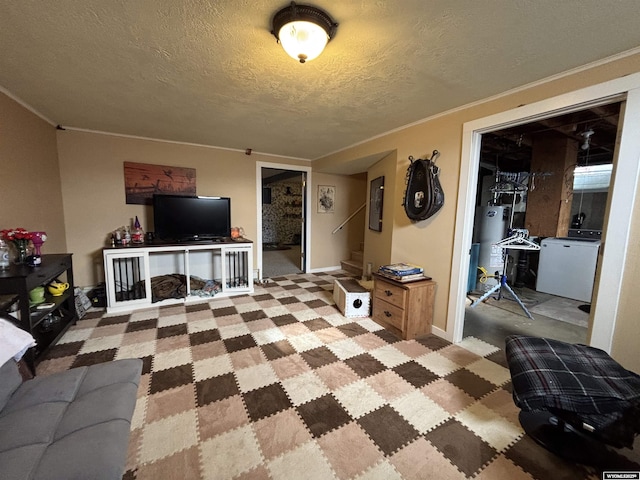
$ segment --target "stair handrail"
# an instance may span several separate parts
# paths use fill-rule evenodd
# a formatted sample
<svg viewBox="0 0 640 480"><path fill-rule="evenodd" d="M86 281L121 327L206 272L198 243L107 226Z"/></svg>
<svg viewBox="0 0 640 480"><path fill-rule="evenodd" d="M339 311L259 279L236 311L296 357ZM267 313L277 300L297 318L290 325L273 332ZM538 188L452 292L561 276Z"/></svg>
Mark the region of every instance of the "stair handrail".
<svg viewBox="0 0 640 480"><path fill-rule="evenodd" d="M354 217L363 209L366 207L366 202L365 202L335 229L332 231L332 235L336 233L340 230Z"/></svg>

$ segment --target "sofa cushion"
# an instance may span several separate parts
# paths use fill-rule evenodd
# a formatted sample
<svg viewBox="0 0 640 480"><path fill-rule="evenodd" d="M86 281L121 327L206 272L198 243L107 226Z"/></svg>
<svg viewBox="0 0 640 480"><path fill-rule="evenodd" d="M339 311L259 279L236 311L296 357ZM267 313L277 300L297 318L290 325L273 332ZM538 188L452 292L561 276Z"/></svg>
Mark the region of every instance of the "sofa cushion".
<svg viewBox="0 0 640 480"><path fill-rule="evenodd" d="M124 469L131 420L136 402L136 396L142 365L140 359L127 359L86 367L77 368L49 376L26 381L18 388L0 413L0 462L3 479L17 480L80 479L120 479Z"/></svg>
<svg viewBox="0 0 640 480"><path fill-rule="evenodd" d="M22 377L16 363L12 358L0 366L0 412L5 406L10 398L22 383Z"/></svg>

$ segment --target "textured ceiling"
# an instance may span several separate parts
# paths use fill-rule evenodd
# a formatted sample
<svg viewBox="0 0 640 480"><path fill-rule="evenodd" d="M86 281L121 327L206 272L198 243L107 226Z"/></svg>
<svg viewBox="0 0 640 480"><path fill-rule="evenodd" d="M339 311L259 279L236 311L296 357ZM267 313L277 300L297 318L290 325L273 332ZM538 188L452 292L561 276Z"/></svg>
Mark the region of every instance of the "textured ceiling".
<svg viewBox="0 0 640 480"><path fill-rule="evenodd" d="M337 34L320 58L302 65L287 56L270 33L270 20L274 12L288 4L288 0L61 0L55 1L25 0L0 2L0 86L57 125L76 128L238 149L308 159L314 159L426 117L640 46L640 9L637 0L351 0L307 2L328 11L339 24Z"/></svg>

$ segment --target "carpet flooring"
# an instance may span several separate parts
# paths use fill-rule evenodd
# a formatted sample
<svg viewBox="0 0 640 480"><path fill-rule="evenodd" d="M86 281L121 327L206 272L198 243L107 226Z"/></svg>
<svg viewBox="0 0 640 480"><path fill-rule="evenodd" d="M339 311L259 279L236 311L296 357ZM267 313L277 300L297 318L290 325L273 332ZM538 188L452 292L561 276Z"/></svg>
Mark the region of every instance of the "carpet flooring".
<svg viewBox="0 0 640 480"><path fill-rule="evenodd" d="M103 310L92 310L71 328L38 366L39 376L78 366L132 357L143 358L144 368L132 425L125 479L456 479L570 479L601 478L596 470L564 461L540 447L522 432L511 396L510 375L501 349L471 337L455 345L433 335L403 342L368 318L345 318L335 306L332 295L334 279L349 276L342 272L283 276L256 287L253 295L215 299L196 304L150 308L127 314L107 315Z"/></svg>

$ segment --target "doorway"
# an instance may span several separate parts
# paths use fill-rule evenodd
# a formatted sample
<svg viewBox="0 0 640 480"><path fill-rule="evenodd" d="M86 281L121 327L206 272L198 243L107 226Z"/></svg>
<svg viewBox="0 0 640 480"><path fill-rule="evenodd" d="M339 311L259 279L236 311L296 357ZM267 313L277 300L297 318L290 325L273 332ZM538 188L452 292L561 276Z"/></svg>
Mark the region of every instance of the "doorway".
<svg viewBox="0 0 640 480"><path fill-rule="evenodd" d="M257 251L259 280L294 274L307 272L308 244L308 211L307 204L309 171L305 168L274 164L258 163L257 170L259 188L258 199L258 234Z"/></svg>
<svg viewBox="0 0 640 480"><path fill-rule="evenodd" d="M589 317L598 255L605 222L605 215L617 136L621 102L615 102L507 128L484 133L481 138L472 250L475 255L470 263L468 297L471 304L465 311L463 336L472 336L500 346L508 334L530 334L575 343L587 343ZM508 239L512 239L511 248L498 248Z"/></svg>
<svg viewBox="0 0 640 480"><path fill-rule="evenodd" d="M633 74L596 85L466 123L463 128L462 160L460 173L451 278L449 285L446 338L456 342L462 341L467 280L469 265L469 250L472 243L473 220L481 138L482 134L501 128L509 127L613 102L625 101L620 118L619 142L616 146L611 193L606 212L605 228L609 235L605 238L598 259L598 277L590 316L589 345L611 352L618 313L622 307L620 303L620 293L623 286L622 277L631 242L630 236L633 207L638 189L640 146L640 139L635 133L640 127L640 74Z"/></svg>

